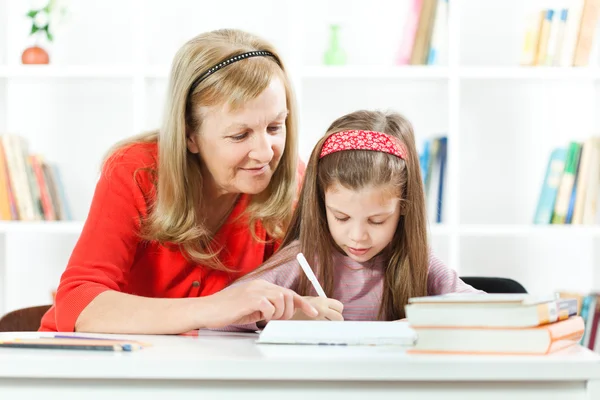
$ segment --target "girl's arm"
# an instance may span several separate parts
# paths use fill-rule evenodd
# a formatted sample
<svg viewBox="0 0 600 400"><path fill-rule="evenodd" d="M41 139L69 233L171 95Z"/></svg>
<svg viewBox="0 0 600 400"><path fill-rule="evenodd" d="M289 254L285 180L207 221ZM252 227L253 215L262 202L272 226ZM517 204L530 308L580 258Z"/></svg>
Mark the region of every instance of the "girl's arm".
<svg viewBox="0 0 600 400"><path fill-rule="evenodd" d="M233 287L249 281L262 280L280 286L294 290L297 290L301 269L295 257L300 251L299 241L294 241L284 248L280 249L261 266L254 271L241 277L228 287Z"/></svg>
<svg viewBox="0 0 600 400"><path fill-rule="evenodd" d="M486 293L476 289L462 281L454 270L449 268L438 258L430 250L429 255L428 293L428 295L436 295L450 293Z"/></svg>
<svg viewBox="0 0 600 400"><path fill-rule="evenodd" d="M297 290L301 269L295 257L300 250L299 242L295 241L284 248L279 249L268 261L256 270L240 278L223 291L226 291L235 288L240 285L255 281L262 281L273 284L296 291ZM264 320L257 323L245 324L234 324L227 326L220 330L231 331L255 331L265 326Z"/></svg>

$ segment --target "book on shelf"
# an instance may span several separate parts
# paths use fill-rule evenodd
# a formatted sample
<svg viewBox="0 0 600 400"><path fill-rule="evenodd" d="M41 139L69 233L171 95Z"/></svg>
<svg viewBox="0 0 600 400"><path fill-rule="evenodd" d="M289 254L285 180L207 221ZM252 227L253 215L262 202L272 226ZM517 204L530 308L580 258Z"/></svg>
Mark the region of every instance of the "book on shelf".
<svg viewBox="0 0 600 400"><path fill-rule="evenodd" d="M578 300L571 298L560 298L555 295L537 296L526 294L449 294L447 295L418 297L409 299L409 304L405 307L407 319L417 335L416 345L408 352L417 353L463 354L498 354L545 355L578 344L584 333L584 319L577 314Z"/></svg>
<svg viewBox="0 0 600 400"><path fill-rule="evenodd" d="M572 140L567 146L553 149L549 157L534 217L534 224L567 224L578 225L582 224L589 225L597 223L598 216L597 207L597 202L600 190L600 137L590 137L581 142Z"/></svg>
<svg viewBox="0 0 600 400"><path fill-rule="evenodd" d="M64 189L57 166L45 160L43 156L29 153L27 141L20 136L12 134L2 134L0 138L0 220L40 221L71 220L70 211L66 199Z"/></svg>
<svg viewBox="0 0 600 400"><path fill-rule="evenodd" d="M440 136L425 140L419 159L427 204L428 215L430 222L443 223L443 206L447 159L448 141L447 136Z"/></svg>
<svg viewBox="0 0 600 400"><path fill-rule="evenodd" d="M568 291L559 291L557 293L560 298L576 298L578 302L578 313L582 318L584 325L584 332L580 342L582 346L586 347L595 352L600 353L600 339L598 339L598 330L600 326L600 293L596 292L586 293L580 293Z"/></svg>
<svg viewBox="0 0 600 400"><path fill-rule="evenodd" d="M571 0L566 8L544 9L533 12L526 18L523 44L521 53L520 64L524 66L559 66L563 67L580 66L588 66L596 34L598 21L600 16L600 0Z"/></svg>
<svg viewBox="0 0 600 400"><path fill-rule="evenodd" d="M396 60L397 65L443 65L447 64L448 42L448 0L411 0L407 17L404 23L404 27Z"/></svg>
<svg viewBox="0 0 600 400"><path fill-rule="evenodd" d="M571 142L568 147L567 156L558 191L551 223L556 224L561 224L570 223L572 220L572 209L571 205L573 201L576 189L576 184L575 180L577 175L581 151L581 145L576 142Z"/></svg>

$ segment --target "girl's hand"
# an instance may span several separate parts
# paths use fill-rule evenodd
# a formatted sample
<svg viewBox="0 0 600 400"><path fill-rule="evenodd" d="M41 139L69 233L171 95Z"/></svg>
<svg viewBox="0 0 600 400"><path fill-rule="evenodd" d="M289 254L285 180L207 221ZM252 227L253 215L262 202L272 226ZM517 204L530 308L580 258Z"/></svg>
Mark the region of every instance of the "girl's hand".
<svg viewBox="0 0 600 400"><path fill-rule="evenodd" d="M329 298L307 296L303 298L318 311L318 315L312 317L304 313L302 309L297 310L292 319L297 320L320 320L343 321L344 319L342 315L343 305L340 301Z"/></svg>
<svg viewBox="0 0 600 400"><path fill-rule="evenodd" d="M235 286L226 289L205 298L210 303L203 306L200 326L204 326L208 328L221 328L231 324L239 325L255 323L259 321L282 320L290 319L296 311L301 311L307 316L316 317L320 314L307 300L293 291L262 280L255 280Z"/></svg>

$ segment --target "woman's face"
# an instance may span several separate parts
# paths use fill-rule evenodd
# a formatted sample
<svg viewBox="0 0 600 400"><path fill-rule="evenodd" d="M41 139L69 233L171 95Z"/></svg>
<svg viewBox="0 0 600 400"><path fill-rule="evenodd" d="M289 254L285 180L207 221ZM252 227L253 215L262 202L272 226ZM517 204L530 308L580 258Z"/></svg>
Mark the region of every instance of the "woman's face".
<svg viewBox="0 0 600 400"><path fill-rule="evenodd" d="M284 151L286 139L286 127L285 122L288 114L285 87L280 78L273 78L270 85L258 96L233 112L228 104L208 107L203 107L201 111L203 118L199 134L188 137L188 149L192 152L200 155L203 167L202 173L209 190L215 189L215 195L230 193L238 193L257 194L266 189Z"/></svg>

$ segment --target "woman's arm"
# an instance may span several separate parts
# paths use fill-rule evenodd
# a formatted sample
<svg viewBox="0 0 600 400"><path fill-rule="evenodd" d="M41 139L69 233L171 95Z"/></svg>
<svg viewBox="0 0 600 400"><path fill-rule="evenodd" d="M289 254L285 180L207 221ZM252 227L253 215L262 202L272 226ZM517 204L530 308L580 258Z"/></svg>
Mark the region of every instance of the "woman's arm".
<svg viewBox="0 0 600 400"><path fill-rule="evenodd" d="M122 293L117 291L109 290L101 293L92 300L83 310L77 319L75 326L75 331L84 332L119 333L140 334L177 334L196 329L207 323L201 312L211 305L209 297L200 298L165 299L159 298L148 298Z"/></svg>
<svg viewBox="0 0 600 400"><path fill-rule="evenodd" d="M96 297L83 311L77 321L77 331L112 333L151 334L176 334L202 328L219 328L229 325L243 325L254 324L258 321L277 319L290 319L298 309L315 318L319 313L309 302L291 290L260 280L239 285L206 297L175 299L159 299L147 298L111 291L104 292Z"/></svg>

